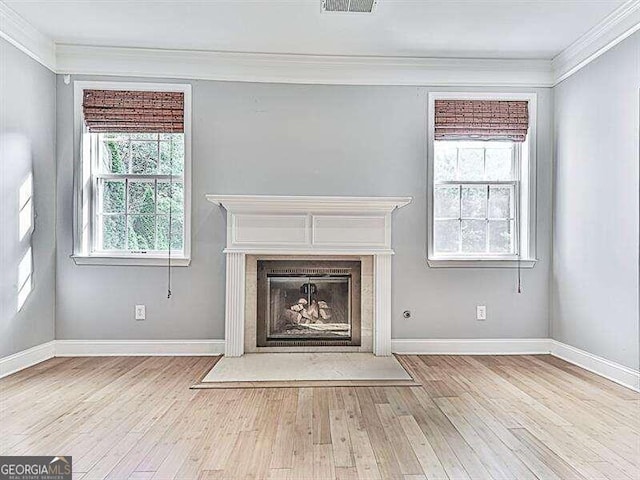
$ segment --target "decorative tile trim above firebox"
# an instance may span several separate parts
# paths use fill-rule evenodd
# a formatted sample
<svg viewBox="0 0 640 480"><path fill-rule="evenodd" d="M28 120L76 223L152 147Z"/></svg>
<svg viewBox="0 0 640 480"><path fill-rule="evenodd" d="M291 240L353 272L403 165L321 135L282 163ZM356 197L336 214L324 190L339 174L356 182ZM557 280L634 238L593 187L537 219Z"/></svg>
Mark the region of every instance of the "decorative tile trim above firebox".
<svg viewBox="0 0 640 480"><path fill-rule="evenodd" d="M411 203L412 197L359 197L232 195L206 195L206 199L227 209L227 242L225 250L227 261L225 318L225 356L241 356L244 352L244 336L246 280L246 255L304 255L325 256L348 255L373 255L374 277L373 353L377 355L391 355L391 349L391 227L391 215L394 210Z"/></svg>

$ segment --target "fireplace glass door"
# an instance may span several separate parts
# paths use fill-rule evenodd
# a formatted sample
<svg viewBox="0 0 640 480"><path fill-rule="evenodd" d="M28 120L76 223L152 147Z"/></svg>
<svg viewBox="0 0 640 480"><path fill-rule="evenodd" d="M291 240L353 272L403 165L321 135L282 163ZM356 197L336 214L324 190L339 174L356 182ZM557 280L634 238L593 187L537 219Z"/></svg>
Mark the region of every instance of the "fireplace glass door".
<svg viewBox="0 0 640 480"><path fill-rule="evenodd" d="M268 287L268 310L267 340L290 340L308 339L327 340L334 339L350 340L352 335L351 314L351 275L295 276L282 276L274 275L267 277Z"/></svg>
<svg viewBox="0 0 640 480"><path fill-rule="evenodd" d="M257 260L257 284L256 347L355 347L361 345L361 262L352 260L322 260L318 259L304 260Z"/></svg>

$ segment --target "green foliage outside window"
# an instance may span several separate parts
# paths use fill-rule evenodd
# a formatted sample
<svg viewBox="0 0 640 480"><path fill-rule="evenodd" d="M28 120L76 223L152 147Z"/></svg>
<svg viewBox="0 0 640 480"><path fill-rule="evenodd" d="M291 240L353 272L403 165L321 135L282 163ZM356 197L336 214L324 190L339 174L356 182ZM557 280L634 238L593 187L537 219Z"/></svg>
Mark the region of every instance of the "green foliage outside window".
<svg viewBox="0 0 640 480"><path fill-rule="evenodd" d="M184 225L184 189L182 178L184 167L184 134L101 134L101 143L99 163L101 173L122 175L116 178L99 178L98 188L99 192L98 212L101 223L101 236L98 240L103 250L158 251L183 249ZM171 212L171 234L169 234L169 220Z"/></svg>

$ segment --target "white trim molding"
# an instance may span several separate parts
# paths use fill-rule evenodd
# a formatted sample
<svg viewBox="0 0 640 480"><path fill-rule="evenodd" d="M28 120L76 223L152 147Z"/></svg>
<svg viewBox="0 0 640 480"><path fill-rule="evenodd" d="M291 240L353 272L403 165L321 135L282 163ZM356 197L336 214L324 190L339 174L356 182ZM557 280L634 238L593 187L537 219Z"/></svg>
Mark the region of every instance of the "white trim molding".
<svg viewBox="0 0 640 480"><path fill-rule="evenodd" d="M115 266L163 266L165 267L169 265L169 260L167 256L104 256L98 255L94 256L90 255L70 255L76 265L92 265ZM190 265L191 259L187 257L177 257L171 256L171 267L185 267Z"/></svg>
<svg viewBox="0 0 640 480"><path fill-rule="evenodd" d="M555 79L554 84L558 84L640 29L640 0L628 0L616 9L572 44L557 55L552 61L553 74Z"/></svg>
<svg viewBox="0 0 640 480"><path fill-rule="evenodd" d="M568 362L629 388L640 392L640 371L632 369L564 343L549 338L550 352L551 354Z"/></svg>
<svg viewBox="0 0 640 480"><path fill-rule="evenodd" d="M225 356L234 357L243 356L244 350L245 310L245 279L246 257L245 253L234 253L228 252L226 256L225 321Z"/></svg>
<svg viewBox="0 0 640 480"><path fill-rule="evenodd" d="M374 317L373 340L373 353L378 356L389 356L392 352L391 324L392 312L391 299L392 285L391 281L392 277L392 263L390 255L374 255Z"/></svg>
<svg viewBox="0 0 640 480"><path fill-rule="evenodd" d="M392 339L392 352L399 354L414 354L418 355L427 354L450 355L500 355L549 354L549 339L545 338L522 339L514 338L512 339Z"/></svg>
<svg viewBox="0 0 640 480"><path fill-rule="evenodd" d="M211 340L56 340L55 345L55 357L94 356L201 356L218 355L224 353L224 340L209 339Z"/></svg>
<svg viewBox="0 0 640 480"><path fill-rule="evenodd" d="M50 341L2 358L0 358L0 378L2 378L54 357L55 355L55 341Z"/></svg>
<svg viewBox="0 0 640 480"><path fill-rule="evenodd" d="M0 1L0 36L32 58L54 72L56 71L56 46L52 39L43 34L8 6L4 2Z"/></svg>
<svg viewBox="0 0 640 480"><path fill-rule="evenodd" d="M447 260L427 259L427 264L433 268L507 268L516 269L519 267L525 269L530 269L534 267L537 261L536 259L519 260L501 260L479 259Z"/></svg>
<svg viewBox="0 0 640 480"><path fill-rule="evenodd" d="M230 81L307 84L382 85L412 85L550 87L553 83L551 60L442 58L418 57L341 56L261 53L242 53L219 51L201 51L57 44L57 68L59 73L197 79Z"/></svg>

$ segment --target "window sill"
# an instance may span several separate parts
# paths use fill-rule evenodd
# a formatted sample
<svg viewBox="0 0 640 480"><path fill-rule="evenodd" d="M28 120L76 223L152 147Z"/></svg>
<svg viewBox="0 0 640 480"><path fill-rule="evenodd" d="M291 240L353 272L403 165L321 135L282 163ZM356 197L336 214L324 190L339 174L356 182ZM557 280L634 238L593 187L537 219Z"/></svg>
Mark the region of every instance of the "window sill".
<svg viewBox="0 0 640 480"><path fill-rule="evenodd" d="M87 255L70 255L76 265L93 265L116 266L168 266L168 258L164 256L129 257L125 256L109 256ZM171 266L182 267L189 266L191 259L188 257L171 257Z"/></svg>
<svg viewBox="0 0 640 480"><path fill-rule="evenodd" d="M467 259L461 258L438 258L436 259L427 259L428 267L437 268L517 268L519 262L522 269L530 269L534 267L538 259L522 259L519 261L511 259L501 259L471 258Z"/></svg>

